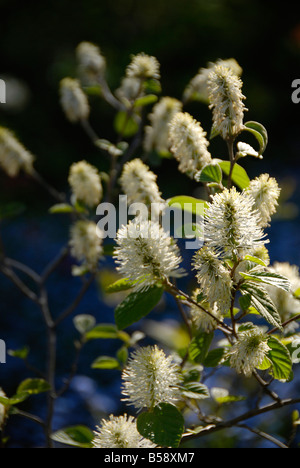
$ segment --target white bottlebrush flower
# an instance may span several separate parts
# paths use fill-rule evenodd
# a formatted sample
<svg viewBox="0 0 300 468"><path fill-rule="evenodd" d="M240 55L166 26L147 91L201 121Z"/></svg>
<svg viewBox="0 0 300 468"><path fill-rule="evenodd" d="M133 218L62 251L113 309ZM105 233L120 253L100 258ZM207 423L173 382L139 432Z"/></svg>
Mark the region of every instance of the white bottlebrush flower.
<svg viewBox="0 0 300 468"><path fill-rule="evenodd" d="M99 204L102 196L102 186L100 176L96 168L85 161L79 161L81 162L75 163L71 166L68 180L71 187L72 191L75 196L77 200L81 201L89 207L93 207Z"/></svg>
<svg viewBox="0 0 300 468"><path fill-rule="evenodd" d="M124 77L121 82L121 86L116 90L115 94L123 103L129 107L133 104L136 99L142 97L144 94L144 90L142 85L141 87L141 83L140 79L132 77Z"/></svg>
<svg viewBox="0 0 300 468"><path fill-rule="evenodd" d="M156 445L141 436L137 430L136 421L132 416L127 416L126 414L118 417L111 415L108 420L102 419L100 428L98 425L97 431L94 431L95 436L92 442L94 448L115 448L119 449L136 448L155 448Z"/></svg>
<svg viewBox="0 0 300 468"><path fill-rule="evenodd" d="M157 59L144 53L139 53L139 54L132 56L132 61L128 66L126 70L126 76L132 78L137 78L142 80L154 78L153 79L160 79L160 65Z"/></svg>
<svg viewBox="0 0 300 468"><path fill-rule="evenodd" d="M171 356L166 356L164 352L155 345L154 347L148 346L134 351L130 357L128 364L122 374L123 386L122 393L125 397L124 401L133 406L139 411L145 408L150 409L160 403L176 403L180 398L180 393L179 386L181 382L181 378L178 366L172 362Z"/></svg>
<svg viewBox="0 0 300 468"><path fill-rule="evenodd" d="M60 84L60 101L64 112L69 121L74 123L88 118L90 110L88 100L86 95L83 91L78 80L70 78L64 78Z"/></svg>
<svg viewBox="0 0 300 468"><path fill-rule="evenodd" d="M19 142L12 132L6 128L0 127L0 167L11 177L16 177L20 172L22 170L29 174L33 171L33 164L34 158L32 154L25 149L23 145Z"/></svg>
<svg viewBox="0 0 300 468"><path fill-rule="evenodd" d="M196 253L193 259L193 267L197 272L196 276L201 289L212 309L217 308L221 314L225 315L230 308L231 302L231 293L233 285L229 270L225 267L223 263L219 258L218 254L206 246L205 246Z"/></svg>
<svg viewBox="0 0 300 468"><path fill-rule="evenodd" d="M227 140L238 135L243 127L243 123L244 113L246 109L243 102L245 97L242 93L242 81L233 73L231 69L222 65L217 65L210 74L208 79L208 83L210 107L213 109L213 120L215 130L219 132L223 139Z"/></svg>
<svg viewBox="0 0 300 468"><path fill-rule="evenodd" d="M278 204L278 199L281 191L275 178L270 177L269 174L262 174L262 175L251 181L249 187L245 190L255 201L254 209L258 210L261 218L261 223L259 224L263 227L267 227L271 221L271 217L276 211Z"/></svg>
<svg viewBox="0 0 300 468"><path fill-rule="evenodd" d="M120 180L120 182L123 192L127 195L129 204L136 202L139 203L144 203L148 204L163 201L156 182L157 177L141 159L137 158L125 164L123 170Z"/></svg>
<svg viewBox="0 0 300 468"><path fill-rule="evenodd" d="M2 429L6 418L7 412L6 407L0 403L0 434ZM6 396L1 387L0 388L0 397L6 397Z"/></svg>
<svg viewBox="0 0 300 468"><path fill-rule="evenodd" d="M143 161L137 158L125 164L123 170L120 180L120 184L124 193L127 195L129 204L136 203L143 203L149 205L152 203L162 203L163 201L156 182L157 177Z"/></svg>
<svg viewBox="0 0 300 468"><path fill-rule="evenodd" d="M76 54L79 65L80 71L87 75L91 77L100 74L104 74L106 67L106 59L102 56L101 51L98 46L97 46L92 43L84 41L79 44L76 49Z"/></svg>
<svg viewBox="0 0 300 468"><path fill-rule="evenodd" d="M291 289L289 293L281 289L269 285L265 285L266 288L280 315L283 324L295 315L300 314L300 301L294 297L294 293L300 288L300 282L299 267L295 265L291 265L286 262L282 263L276 262L268 269L271 271L287 278L291 285ZM285 333L289 333L295 331L299 326L298 322L293 322L284 328Z"/></svg>
<svg viewBox="0 0 300 468"><path fill-rule="evenodd" d="M268 336L266 336L257 326L239 334L237 342L232 347L229 352L230 358L230 366L235 369L239 374L243 374L247 377L251 377L251 376L255 369L259 368L263 363L270 349L267 343Z"/></svg>
<svg viewBox="0 0 300 468"><path fill-rule="evenodd" d="M225 189L224 191L213 196L212 201L206 211L204 225L205 240L209 246L223 252L225 254L241 256L246 253L248 254L258 247L266 243L264 232L260 226L261 219L257 211L254 210L254 199L244 192L239 193L234 186L231 190Z"/></svg>
<svg viewBox="0 0 300 468"><path fill-rule="evenodd" d="M181 259L178 247L173 240L163 229L157 222L150 221L137 218L133 221L130 221L127 225L120 228L117 234L117 247L115 250L115 259L118 266L117 268L122 276L136 283L136 289L138 289L156 284L158 281L167 279L170 277L179 277L183 275L183 270L179 268Z"/></svg>
<svg viewBox="0 0 300 468"><path fill-rule="evenodd" d="M212 316L208 314L203 310L195 305L192 305L190 309L191 318L193 323L197 329L200 329L207 333L211 333L218 327L218 323ZM223 318L216 302L213 307L210 307L209 302L201 302L201 306L206 310L207 310L215 317L222 322ZM197 297L202 291L201 289L197 289L194 293L192 297L197 303Z"/></svg>
<svg viewBox="0 0 300 468"><path fill-rule="evenodd" d="M220 59L215 62L209 62L207 68L200 68L197 75L192 79L186 88L183 95L184 101L189 101L187 100L194 99L204 101L209 101L208 80L209 75L214 68L219 65L223 65L223 66L231 69L236 76L240 76L242 73L242 69L238 63L235 59L231 58L232 59L222 60Z"/></svg>
<svg viewBox="0 0 300 468"><path fill-rule="evenodd" d="M85 266L90 269L95 269L99 260L100 260L102 253L102 240L100 237L99 229L95 223L91 221L80 220L75 223L71 228L71 233L70 242L71 252L72 256L76 258L79 262L83 262Z"/></svg>
<svg viewBox="0 0 300 468"><path fill-rule="evenodd" d="M203 167L211 162L211 156L207 148L210 144L206 138L206 133L202 128L200 123L198 122L188 113L178 112L171 121L169 131L169 138L172 152L179 163L179 170L193 178Z"/></svg>
<svg viewBox="0 0 300 468"><path fill-rule="evenodd" d="M158 152L165 153L169 152L169 124L177 112L182 111L182 103L175 98L167 97L163 97L153 108L152 112L149 116L149 118L151 125L145 127L145 136L144 145L145 151L149 152L155 150Z"/></svg>

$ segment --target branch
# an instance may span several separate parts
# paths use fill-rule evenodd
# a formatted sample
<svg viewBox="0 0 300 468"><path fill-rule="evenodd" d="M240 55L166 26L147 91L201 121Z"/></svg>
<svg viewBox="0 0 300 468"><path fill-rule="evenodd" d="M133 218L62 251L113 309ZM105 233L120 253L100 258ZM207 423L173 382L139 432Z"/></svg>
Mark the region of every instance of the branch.
<svg viewBox="0 0 300 468"><path fill-rule="evenodd" d="M238 424L237 427L245 429L254 434L271 442L275 445L279 447L279 448L288 449L289 447L274 437L257 429L252 428L249 426L245 424Z"/></svg>
<svg viewBox="0 0 300 468"><path fill-rule="evenodd" d="M27 298L36 303L39 304L39 300L37 295L23 283L23 281L9 268L3 264L1 265L0 266L0 271L17 286L17 287Z"/></svg>
<svg viewBox="0 0 300 468"><path fill-rule="evenodd" d="M190 434L188 433L183 436L183 442L203 437L214 433L224 429L231 428L235 426L244 421L260 415L268 413L274 410L281 409L287 406L295 405L300 403L300 398L296 399L291 399L281 400L280 402L276 402L258 409L251 410L233 419L226 421L220 423L215 425L210 425L199 433L195 434Z"/></svg>

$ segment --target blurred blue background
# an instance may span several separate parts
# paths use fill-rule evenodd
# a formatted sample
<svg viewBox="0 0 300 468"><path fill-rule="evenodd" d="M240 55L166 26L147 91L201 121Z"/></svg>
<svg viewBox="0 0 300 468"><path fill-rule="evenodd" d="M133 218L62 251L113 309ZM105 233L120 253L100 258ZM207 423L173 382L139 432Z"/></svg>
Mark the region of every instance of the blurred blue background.
<svg viewBox="0 0 300 468"><path fill-rule="evenodd" d="M269 231L271 260L300 265L299 241L300 223L297 208L300 204L299 126L300 122L300 107L291 102L291 82L300 76L300 18L288 4L277 6L267 1L223 0L160 1L156 0L126 0L46 1L38 3L32 1L0 0L1 21L0 76L8 82L10 91L6 105L0 105L0 125L13 129L27 148L37 157L36 167L58 190L65 190L69 166L74 160L87 159L101 170L107 170L106 163L81 131L66 121L58 102L58 83L65 75L76 76L75 47L85 39L99 45L108 62L107 78L113 90L117 88L132 53L144 52L157 57L161 64L163 94L180 98L186 85L202 66L217 59L234 57L243 68L244 93L247 97L247 119L262 122L268 130L270 141L263 161L245 160L245 167L252 178L265 171L276 177L283 188L284 207ZM29 265L38 272L57 254L68 238L68 224L63 217L50 217L46 214L53 201L27 178L9 179L0 173L0 204L21 200L28 208L19 218L3 223L2 232L8 255ZM89 343L81 357L77 376L67 394L57 403L53 429L74 424L87 424L92 429L103 415L120 411L120 377L117 371L95 371L90 368L91 362L100 354L113 355L120 346L120 342L107 340ZM0 284L0 338L6 340L8 349L17 349L27 345L31 349L30 362L41 369L45 363L45 330L39 311L1 275ZM70 278L71 259L67 258L48 282L51 308L56 316L71 302L80 287L80 279ZM177 162L165 160L154 167L163 196L167 198L178 193L178 186L182 194L195 194L196 184L177 172ZM57 386L61 385L68 374L74 355L73 341L78 337L71 318L59 327ZM15 416L8 424L9 447L36 447L44 445L43 435L35 425ZM100 287L94 284L76 312L94 314L98 322L113 322L113 307L104 300ZM9 395L13 394L20 381L30 375L20 360L8 356L7 365L0 365L0 384ZM92 122L101 137L114 140L116 136L112 127L113 111L100 99L92 98ZM198 446L269 446L244 432L233 432L229 434L220 433ZM173 301L166 297L160 309L153 312L149 318L180 320ZM193 103L185 107L210 131L211 113L203 104ZM271 415L269 422L276 433L286 436L290 429L289 411L285 417L274 419ZM42 395L23 404L22 409L44 416L45 401ZM215 138L210 148L215 157L225 157L223 142ZM299 375L287 388L291 395L299 394ZM224 377L227 384L238 385L231 374ZM108 270L113 267L109 257L103 267ZM238 402L236 411L243 411L245 404ZM186 282L181 286L190 288L192 284ZM210 380L209 385L216 385L216 380Z"/></svg>

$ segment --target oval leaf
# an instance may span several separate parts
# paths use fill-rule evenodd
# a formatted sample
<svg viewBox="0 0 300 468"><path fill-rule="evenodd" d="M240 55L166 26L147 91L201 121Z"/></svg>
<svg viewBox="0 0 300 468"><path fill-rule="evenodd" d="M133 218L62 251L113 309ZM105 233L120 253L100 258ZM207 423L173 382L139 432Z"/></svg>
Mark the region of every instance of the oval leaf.
<svg viewBox="0 0 300 468"><path fill-rule="evenodd" d="M242 190L246 189L249 185L250 183L250 179L247 173L243 167L237 164L235 164L232 174L232 180L236 186L240 188ZM228 176L230 172L231 164L229 161L219 161L219 164L225 174Z"/></svg>
<svg viewBox="0 0 300 468"><path fill-rule="evenodd" d="M154 408L153 411L140 414L137 420L137 428L142 436L160 446L176 448L179 446L184 429L184 420L182 415L175 406L167 403L161 403Z"/></svg>
<svg viewBox="0 0 300 468"><path fill-rule="evenodd" d="M268 341L268 345L271 349L268 354L268 358L269 358L273 365L272 369L272 373L275 379L281 380L285 381L289 379L292 371L292 362L290 354L286 346L281 343L278 339L273 336Z"/></svg>
<svg viewBox="0 0 300 468"><path fill-rule="evenodd" d="M139 291L133 292L127 296L123 302L116 308L115 313L115 321L119 331L131 325L147 315L151 312L161 299L164 289L160 286L156 285Z"/></svg>

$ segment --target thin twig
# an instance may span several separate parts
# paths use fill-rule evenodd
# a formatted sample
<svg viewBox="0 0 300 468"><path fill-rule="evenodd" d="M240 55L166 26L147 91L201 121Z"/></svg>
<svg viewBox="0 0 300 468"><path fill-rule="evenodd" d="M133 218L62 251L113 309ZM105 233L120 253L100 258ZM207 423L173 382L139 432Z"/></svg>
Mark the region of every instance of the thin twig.
<svg viewBox="0 0 300 468"><path fill-rule="evenodd" d="M289 447L271 435L257 429L251 427L245 424L238 424L236 427L242 428L247 430L252 433L259 436L260 437L271 442L275 445L279 447L279 448L288 449Z"/></svg>
<svg viewBox="0 0 300 468"><path fill-rule="evenodd" d="M210 425L206 430L205 428L199 433L192 434L188 433L183 436L183 441L187 441L200 438L217 432L221 430L233 427L244 421L252 418L258 416L265 414L278 409L293 405L300 404L300 398L295 399L288 399L277 402L270 404L258 409L251 410L233 419L226 421L221 422L212 426Z"/></svg>

